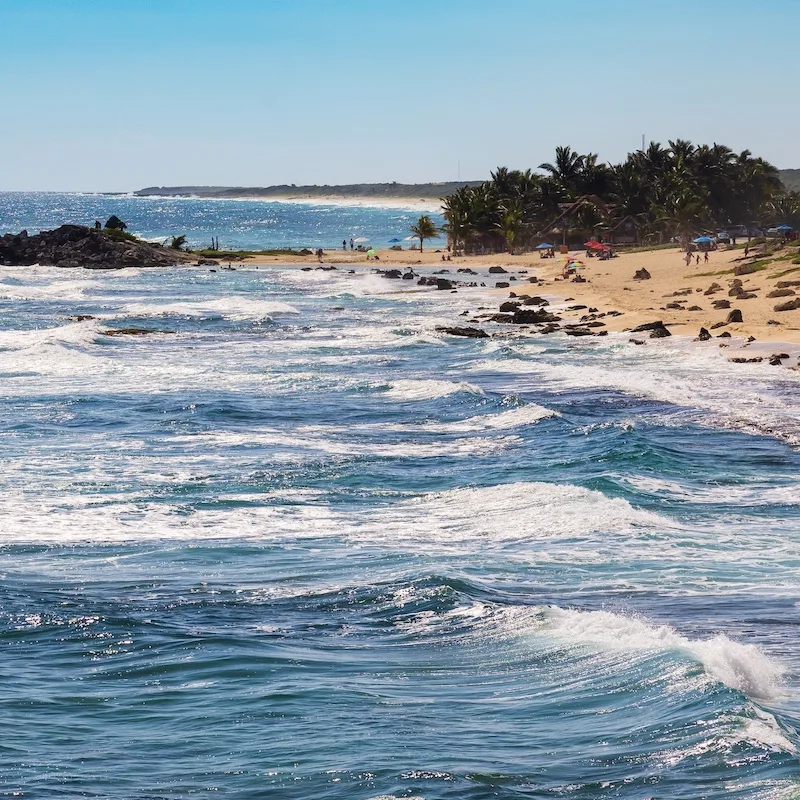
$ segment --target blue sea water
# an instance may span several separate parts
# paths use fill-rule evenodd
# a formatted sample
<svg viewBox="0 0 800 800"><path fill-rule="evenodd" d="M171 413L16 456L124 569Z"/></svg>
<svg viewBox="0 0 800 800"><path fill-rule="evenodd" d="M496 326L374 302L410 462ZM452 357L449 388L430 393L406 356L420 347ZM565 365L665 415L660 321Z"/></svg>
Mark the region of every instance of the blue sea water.
<svg viewBox="0 0 800 800"><path fill-rule="evenodd" d="M0 514L0 796L35 798L270 798L480 800L487 798L798 798L800 791L800 637L800 374L759 364L730 365L716 349L668 339L632 348L624 335L587 339L525 336L492 324L490 340L455 339L435 330L487 301L480 288L443 293L361 272L302 270L295 266L212 272L202 269L96 271L0 267ZM136 326L162 331L146 336L107 336L107 329ZM35 219L37 211L8 196L18 219Z"/></svg>
<svg viewBox="0 0 800 800"><path fill-rule="evenodd" d="M429 214L438 225L443 222L435 201L423 207L372 207L350 203L311 204L306 202L283 202L248 200L234 200L65 193L0 193L0 234L26 229L31 233L68 223L93 226L96 219L104 223L113 213L126 222L130 232L152 241L167 241L173 236L185 235L190 246L198 249L210 246L212 237L218 238L221 249L339 248L351 238L366 237L377 247L388 247L391 240L399 239L403 248L409 245L404 239L411 235L409 227L423 213ZM439 239L430 241L433 246L445 244Z"/></svg>

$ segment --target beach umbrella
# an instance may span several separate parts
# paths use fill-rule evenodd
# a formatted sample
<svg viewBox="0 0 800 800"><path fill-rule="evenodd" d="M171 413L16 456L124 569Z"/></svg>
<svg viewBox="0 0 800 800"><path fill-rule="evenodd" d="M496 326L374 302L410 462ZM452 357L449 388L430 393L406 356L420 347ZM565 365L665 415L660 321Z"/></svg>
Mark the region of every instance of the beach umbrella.
<svg viewBox="0 0 800 800"><path fill-rule="evenodd" d="M356 243L365 243L370 241L370 239L362 236L362 237L355 238L354 241Z"/></svg>
<svg viewBox="0 0 800 800"><path fill-rule="evenodd" d="M371 249L367 250L367 255L376 255L376 252L374 248L369 248Z"/></svg>
<svg viewBox="0 0 800 800"><path fill-rule="evenodd" d="M594 240L591 240L584 243L584 245L587 249L604 251L605 250L610 250L610 247L607 245Z"/></svg>
<svg viewBox="0 0 800 800"><path fill-rule="evenodd" d="M706 236L700 236L693 240L693 243L699 244L704 243L712 243L713 241L712 237Z"/></svg>
<svg viewBox="0 0 800 800"><path fill-rule="evenodd" d="M390 245L391 244L395 244L400 242L401 240L397 238L393 238L389 240Z"/></svg>
<svg viewBox="0 0 800 800"><path fill-rule="evenodd" d="M554 249L554 245L547 243L542 243L535 248L535 250L549 250Z"/></svg>
<svg viewBox="0 0 800 800"><path fill-rule="evenodd" d="M784 224L777 226L776 230L779 231L790 231L794 229L791 226Z"/></svg>
<svg viewBox="0 0 800 800"><path fill-rule="evenodd" d="M412 235L404 238L405 241L414 241L418 240L419 237L415 235Z"/></svg>

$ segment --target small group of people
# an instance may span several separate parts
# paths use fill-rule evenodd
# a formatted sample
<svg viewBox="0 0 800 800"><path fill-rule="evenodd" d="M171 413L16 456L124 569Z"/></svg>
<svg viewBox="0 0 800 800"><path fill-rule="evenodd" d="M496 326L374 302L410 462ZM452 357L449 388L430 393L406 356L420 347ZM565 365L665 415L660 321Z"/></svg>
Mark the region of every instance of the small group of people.
<svg viewBox="0 0 800 800"><path fill-rule="evenodd" d="M349 243L350 250L354 250L354 240L351 236ZM346 251L347 249L347 241L346 239L342 241L342 250Z"/></svg>
<svg viewBox="0 0 800 800"><path fill-rule="evenodd" d="M684 259L687 268L691 263L694 257L696 265L699 265L701 262L701 258L700 253L693 254L690 250L687 250ZM703 255L703 259L704 263L708 263L710 259L708 250L706 250Z"/></svg>

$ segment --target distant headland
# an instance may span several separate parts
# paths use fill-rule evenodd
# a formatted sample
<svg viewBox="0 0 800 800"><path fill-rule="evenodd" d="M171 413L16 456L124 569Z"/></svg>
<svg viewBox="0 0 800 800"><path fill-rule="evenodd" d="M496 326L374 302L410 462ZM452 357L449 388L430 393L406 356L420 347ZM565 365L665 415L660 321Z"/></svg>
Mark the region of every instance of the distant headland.
<svg viewBox="0 0 800 800"><path fill-rule="evenodd" d="M134 196L146 197L151 196L174 197L235 198L270 199L297 199L328 198L386 200L438 200L464 187L479 186L482 181L452 181L415 184L390 183L333 185L276 185L264 187L198 186L152 186L133 192Z"/></svg>

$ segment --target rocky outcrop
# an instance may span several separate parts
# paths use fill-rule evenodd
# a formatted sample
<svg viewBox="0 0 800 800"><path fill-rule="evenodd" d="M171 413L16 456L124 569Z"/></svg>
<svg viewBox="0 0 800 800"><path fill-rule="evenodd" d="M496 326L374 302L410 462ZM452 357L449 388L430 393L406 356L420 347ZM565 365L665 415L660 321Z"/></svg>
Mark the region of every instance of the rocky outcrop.
<svg viewBox="0 0 800 800"><path fill-rule="evenodd" d="M117 269L128 267L167 267L192 261L192 254L129 238L119 234L109 234L103 231L75 225L64 225L56 229L29 236L25 230L19 234L10 234L0 237L0 264L11 266L28 266L36 264L66 268Z"/></svg>
<svg viewBox="0 0 800 800"><path fill-rule="evenodd" d="M471 327L436 327L436 331L444 333L452 336L456 336L472 338L488 338L488 334L482 329Z"/></svg>
<svg viewBox="0 0 800 800"><path fill-rule="evenodd" d="M774 311L779 312L800 309L800 297L774 306Z"/></svg>
<svg viewBox="0 0 800 800"><path fill-rule="evenodd" d="M651 275L646 268L642 268L637 270L634 274L634 280L646 280L651 279Z"/></svg>

